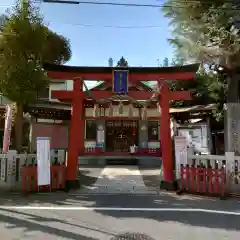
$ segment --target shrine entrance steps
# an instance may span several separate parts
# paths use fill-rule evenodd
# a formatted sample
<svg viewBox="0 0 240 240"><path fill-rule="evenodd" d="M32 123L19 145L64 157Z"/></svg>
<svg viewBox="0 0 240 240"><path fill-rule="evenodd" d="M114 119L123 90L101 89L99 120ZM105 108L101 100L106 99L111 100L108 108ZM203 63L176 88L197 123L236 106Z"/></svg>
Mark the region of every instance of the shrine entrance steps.
<svg viewBox="0 0 240 240"><path fill-rule="evenodd" d="M122 165L138 165L138 159L136 158L125 158L121 157L123 158L110 158L106 159L106 165L119 165L117 166Z"/></svg>
<svg viewBox="0 0 240 240"><path fill-rule="evenodd" d="M149 193L149 188L145 186L142 176L138 167L136 166L125 166L119 165L121 166L108 166L103 169L98 179L93 186L86 187L83 189L81 189L81 192L91 194L91 193L106 194L144 194Z"/></svg>

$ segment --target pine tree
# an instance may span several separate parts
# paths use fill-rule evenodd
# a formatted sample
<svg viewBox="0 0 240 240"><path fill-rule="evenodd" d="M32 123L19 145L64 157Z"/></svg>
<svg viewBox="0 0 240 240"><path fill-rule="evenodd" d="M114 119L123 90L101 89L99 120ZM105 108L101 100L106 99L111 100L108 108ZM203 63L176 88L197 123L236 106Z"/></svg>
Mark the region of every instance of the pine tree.
<svg viewBox="0 0 240 240"><path fill-rule="evenodd" d="M16 150L21 150L22 140L23 114L24 106L35 101L37 98L38 93L45 90L49 83L49 79L47 78L42 65L46 62L60 64L70 60L71 53L69 43L64 37L59 35L48 29L48 27L44 25L43 20L39 13L39 9L29 2L23 1L18 1L13 9L8 14L4 15L4 21L2 21L0 41L0 90L1 94L16 103L15 139Z"/></svg>

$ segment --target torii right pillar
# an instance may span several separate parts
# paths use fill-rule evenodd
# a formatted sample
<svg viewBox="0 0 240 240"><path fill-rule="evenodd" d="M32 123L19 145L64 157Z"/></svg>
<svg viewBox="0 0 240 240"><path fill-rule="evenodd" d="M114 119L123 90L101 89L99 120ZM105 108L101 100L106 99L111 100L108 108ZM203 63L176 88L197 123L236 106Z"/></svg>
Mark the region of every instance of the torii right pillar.
<svg viewBox="0 0 240 240"><path fill-rule="evenodd" d="M175 177L174 171L173 152L173 147L171 135L170 122L170 106L169 101L172 100L190 100L191 98L191 93L187 91L185 91L173 92L169 91L168 84L164 83L163 80L158 80L159 88L161 84L162 85L160 94L159 99L159 104L161 108L160 125L160 143L162 154L162 163L163 179L161 182L160 188L162 189L169 190L176 190Z"/></svg>

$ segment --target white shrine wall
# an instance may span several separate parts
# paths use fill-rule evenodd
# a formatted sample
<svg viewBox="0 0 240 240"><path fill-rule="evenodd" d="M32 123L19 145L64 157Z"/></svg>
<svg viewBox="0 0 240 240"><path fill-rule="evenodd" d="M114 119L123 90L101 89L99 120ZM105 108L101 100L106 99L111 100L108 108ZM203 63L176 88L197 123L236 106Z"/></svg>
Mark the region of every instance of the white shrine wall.
<svg viewBox="0 0 240 240"><path fill-rule="evenodd" d="M123 106L123 113L121 114L119 114L119 106L115 105L117 106L113 106L113 117L129 117L129 106ZM160 114L157 108L150 108L152 109L147 109L147 116L150 117L160 117ZM93 108L85 108L85 116L88 117L93 117ZM140 109L141 108L133 108L133 113L132 117L137 117L141 116ZM109 108L102 108L100 115L101 116L109 116Z"/></svg>

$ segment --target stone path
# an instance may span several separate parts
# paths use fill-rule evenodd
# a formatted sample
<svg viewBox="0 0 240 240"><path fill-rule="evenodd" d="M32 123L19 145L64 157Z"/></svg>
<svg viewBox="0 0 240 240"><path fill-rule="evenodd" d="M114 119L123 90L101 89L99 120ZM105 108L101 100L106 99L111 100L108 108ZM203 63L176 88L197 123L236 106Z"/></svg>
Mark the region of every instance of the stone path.
<svg viewBox="0 0 240 240"><path fill-rule="evenodd" d="M85 187L85 188L81 190L81 192L94 193L117 193L147 193L149 192L149 188L145 186L142 176L137 166L114 166L112 167L108 167L104 168L95 184L92 186Z"/></svg>

